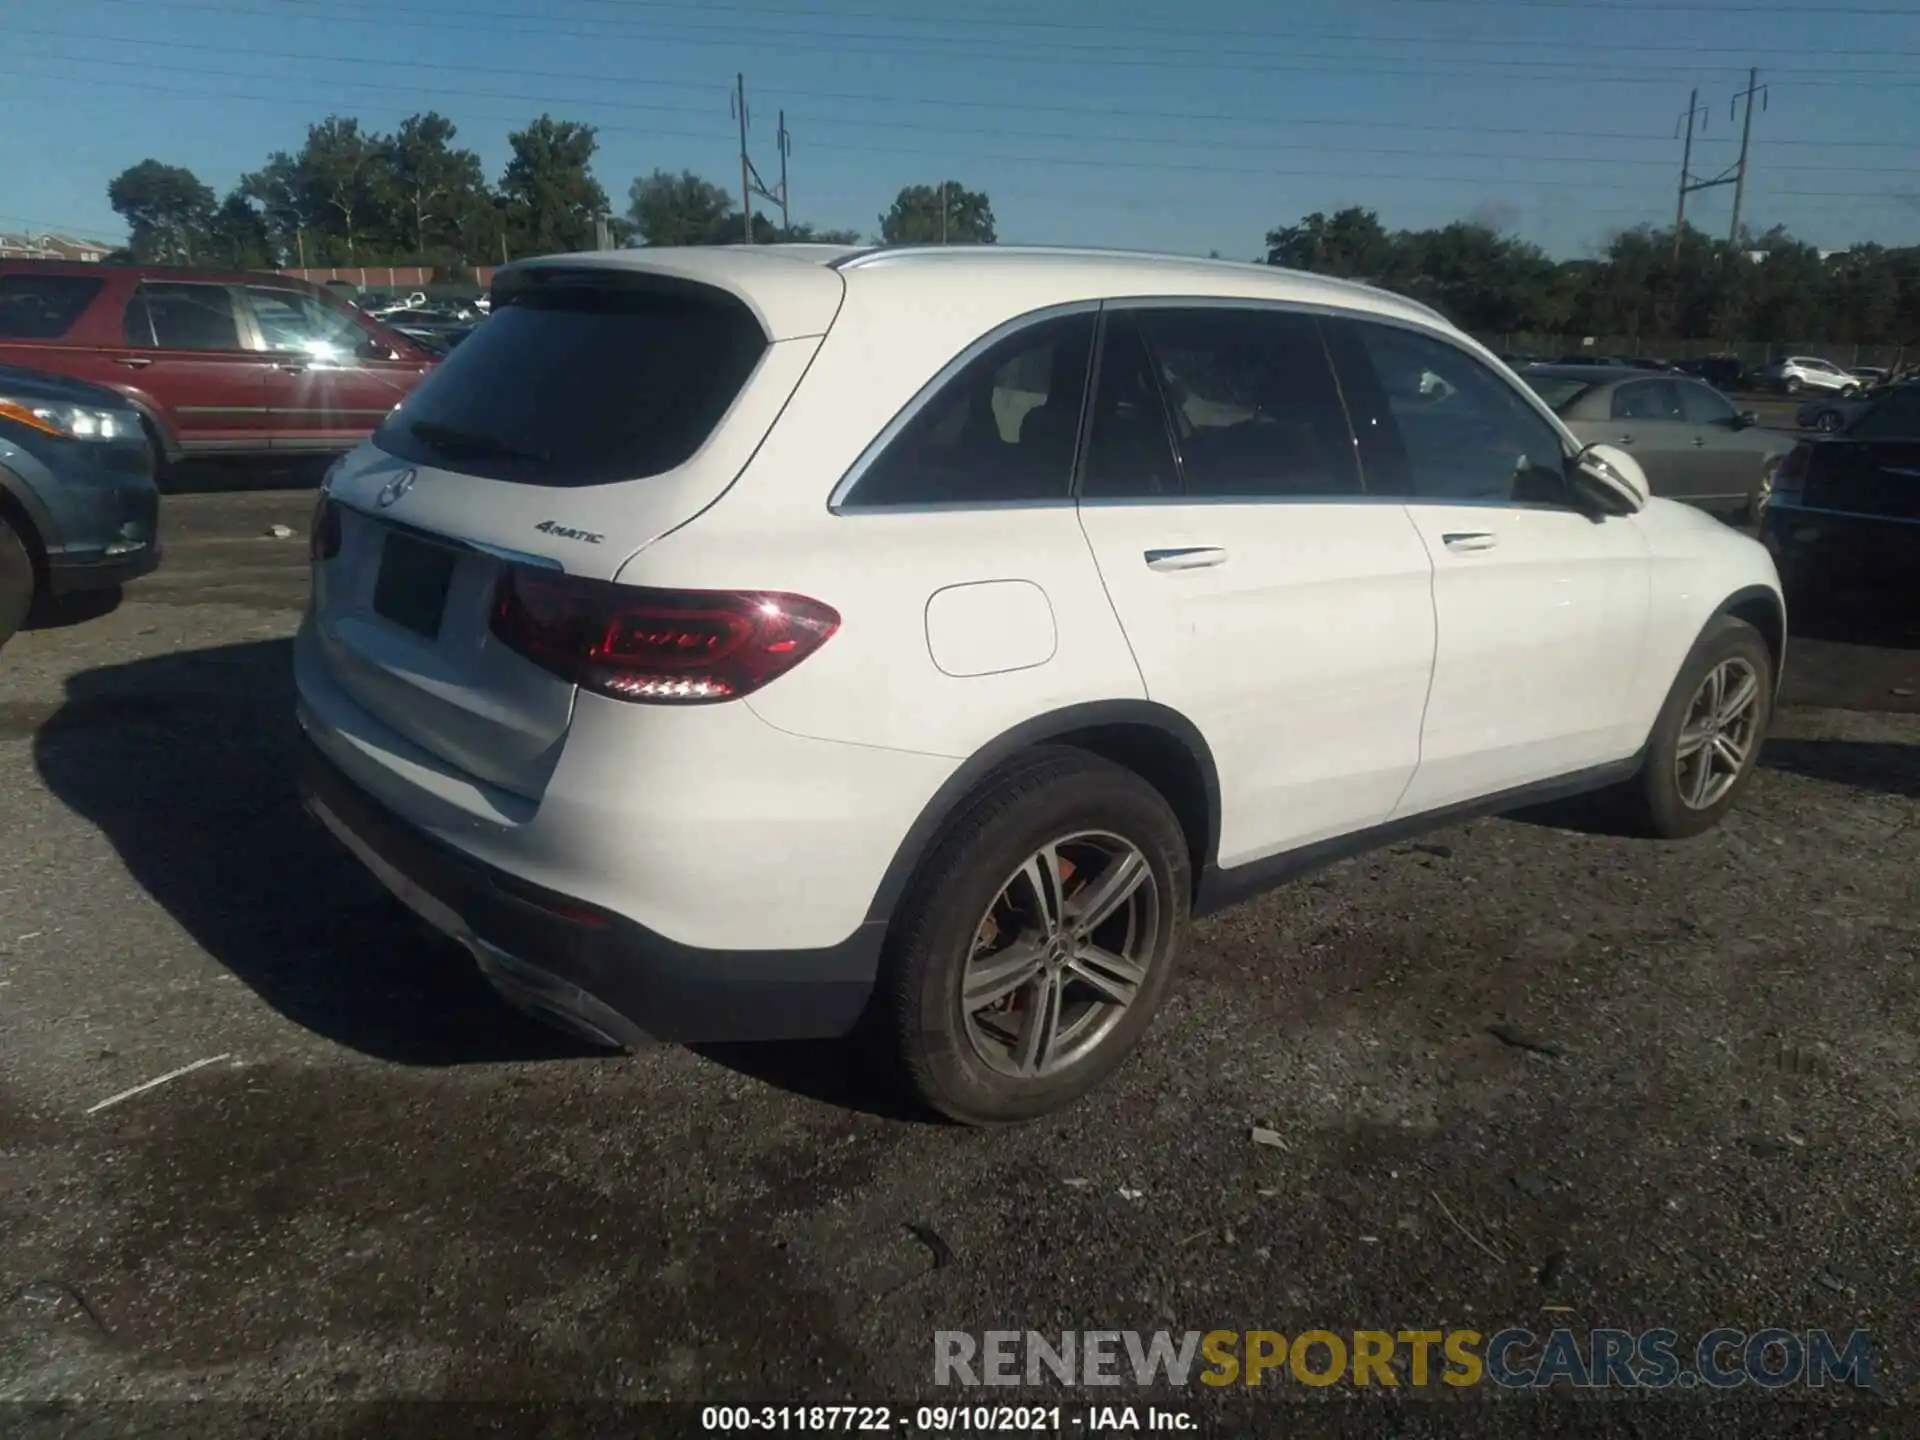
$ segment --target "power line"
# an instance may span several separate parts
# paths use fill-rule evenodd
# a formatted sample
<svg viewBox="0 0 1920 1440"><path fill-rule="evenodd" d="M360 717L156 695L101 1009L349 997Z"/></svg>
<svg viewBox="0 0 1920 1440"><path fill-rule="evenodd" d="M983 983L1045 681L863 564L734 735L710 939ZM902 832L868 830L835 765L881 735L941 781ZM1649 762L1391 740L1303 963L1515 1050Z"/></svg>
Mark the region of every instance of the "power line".
<svg viewBox="0 0 1920 1440"><path fill-rule="evenodd" d="M1311 54L1292 49L1276 55L1257 54L1243 60L1217 58L1223 54L1247 54L1216 49L1184 51L1185 60L1156 47L1157 54L1074 58L1074 63L1128 68L1218 70L1267 74L1274 70L1304 70L1377 76L1562 84L1575 73L1584 85L1651 86L1664 84L1661 73L1696 74L1701 67L1636 65L1630 73L1599 73L1583 62L1485 60L1476 63L1487 66L1554 66L1568 74L1538 74L1509 70L1451 70L1352 64L1363 56ZM824 37L817 31L759 29L745 38L737 25L697 26L688 21L678 28L720 32L712 39L664 33L652 27L634 33L654 44L739 50L743 43L777 41L781 51L877 56L897 55L923 57L932 54L1018 64L1056 64L1066 58L1034 53L1038 49L1098 49L1089 47L1023 45L1009 49L933 50L924 44L893 44L906 37L842 31ZM602 38L605 31L558 26L538 13L489 10L450 12L351 3L347 8L368 12L364 21L337 12L336 0L266 0L275 4L321 9L326 17L346 23L438 29L455 20L465 32L508 33L474 20L519 21L538 26L542 35ZM1794 84L1823 86L1881 84L1894 88L1920 88L1920 78L1898 72L1841 67L1793 72ZM140 3L143 9L168 8L212 11L229 17L248 14L283 20L290 18L281 12L180 0L104 0L108 3ZM996 41L947 42L986 46ZM426 17L414 20L395 18L408 15Z"/></svg>
<svg viewBox="0 0 1920 1440"><path fill-rule="evenodd" d="M1347 145L1322 141L1243 141L1208 138L1203 141L1209 150L1229 149L1250 151L1297 150L1419 158L1455 158L1548 163L1568 163L1663 167L1669 162L1652 158L1479 151L1418 149L1404 147ZM686 116L689 107L648 102L427 86L409 85L411 94L517 101L533 104L568 104ZM1069 132L968 125L965 133L1051 141L1173 145L1196 143L1192 138L1158 135ZM42 51L38 57L80 64L119 66L149 72L156 70L229 79L275 81L278 76L205 67L161 64L148 60L119 60L93 55L71 55ZM490 67L417 66L409 61L372 61L373 64L449 70L471 68L477 73L514 74L575 82L630 83L618 76ZM1776 166L1783 170L1880 174L1912 174L1912 167L1814 164ZM250 50L251 55L313 63L358 63L358 57L321 53ZM889 119L888 128L953 133L950 126ZM158 47L225 52L231 48L180 42L157 42ZM84 37L18 26L14 32L78 40ZM866 125L862 119L822 116L817 124ZM1584 135L1590 132L1545 132L1515 128L1499 132L1538 135ZM344 88L386 89L370 82L343 82ZM687 138L704 138L702 132L656 132ZM708 91L718 88L691 82L668 82ZM1595 133L1593 138L1656 138Z"/></svg>
<svg viewBox="0 0 1920 1440"><path fill-rule="evenodd" d="M953 150L847 143L833 146L838 151L932 158L949 164L961 161L1152 172L1290 179L1325 179L1376 182L1543 188L1640 193L1645 186L1583 179L1420 173L1356 173L1351 169L1315 170L1221 165L1198 161L1135 161L1085 156L1053 156L979 151L958 155ZM155 85L151 82L91 79L84 75L54 77L64 85L143 90L208 98L204 88ZM327 101L284 95L261 95L226 91L219 98L309 109ZM719 140L717 133L702 131L672 131L649 127L601 125L596 128L613 133ZM1880 191L1812 191L1780 194L1775 198L1885 199ZM40 73L0 69L0 74L17 78ZM511 117L483 117L504 120Z"/></svg>
<svg viewBox="0 0 1920 1440"><path fill-rule="evenodd" d="M702 14L731 13L759 18L774 14L829 21L875 20L904 25L991 28L997 32L1028 30L1176 35L1194 39L1207 36L1288 41L1302 39L1463 47L1512 46L1565 49L1565 38L1526 38L1498 36L1451 37L1192 25L1151 25L1128 20L1102 21L1027 20L990 15L915 19L892 11L837 9L830 13L807 7L780 5L762 6L688 3L684 0L581 0L624 10L691 12ZM1686 44L1663 39L1639 47L1580 41L1581 49L1659 50L1666 53L1853 55L1856 49L1812 50L1804 46L1759 47ZM1681 10L1710 8L1704 6L1611 4L1599 9L1589 5L1578 8L1600 15L1615 10L1650 9ZM1845 8L1809 10L1795 5L1780 11L1823 23L1828 15L1849 13ZM1889 49L1875 45L1874 53L1920 57L1920 51ZM1736 13L1739 7L1713 6L1714 13Z"/></svg>

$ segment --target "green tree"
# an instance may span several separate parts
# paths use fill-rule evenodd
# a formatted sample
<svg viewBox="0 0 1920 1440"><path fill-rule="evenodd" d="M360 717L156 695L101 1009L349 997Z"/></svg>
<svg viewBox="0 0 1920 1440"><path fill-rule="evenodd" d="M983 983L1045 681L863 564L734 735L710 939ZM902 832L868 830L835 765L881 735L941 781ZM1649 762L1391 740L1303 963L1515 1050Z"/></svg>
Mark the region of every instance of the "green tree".
<svg viewBox="0 0 1920 1440"><path fill-rule="evenodd" d="M207 262L234 269L271 269L275 260L272 243L263 214L240 188L235 188L221 203L208 224L204 256Z"/></svg>
<svg viewBox="0 0 1920 1440"><path fill-rule="evenodd" d="M193 263L204 242L206 230L215 210L215 194L191 170L147 159L121 172L108 185L109 203L129 226L129 250L139 262Z"/></svg>
<svg viewBox="0 0 1920 1440"><path fill-rule="evenodd" d="M426 259L460 252L463 223L476 213L484 199L486 182L481 160L475 151L453 147L458 129L452 121L433 111L406 117L393 134L375 141L376 191L399 230L402 243L411 257Z"/></svg>
<svg viewBox="0 0 1920 1440"><path fill-rule="evenodd" d="M592 249L596 241L595 218L609 210L607 195L592 174L591 162L597 148L596 130L591 125L555 120L544 114L525 129L508 135L512 154L498 186L504 202L507 241L515 255L535 255Z"/></svg>
<svg viewBox="0 0 1920 1440"><path fill-rule="evenodd" d="M990 244L996 241L995 220L988 194L970 190L957 181L948 180L936 185L915 185L902 188L887 213L879 218L881 238L886 244Z"/></svg>
<svg viewBox="0 0 1920 1440"><path fill-rule="evenodd" d="M742 222L731 195L723 188L687 170L676 173L656 169L651 175L636 178L630 187L628 216L647 246L682 246L733 243L742 239Z"/></svg>
<svg viewBox="0 0 1920 1440"><path fill-rule="evenodd" d="M357 119L333 116L309 128L307 142L295 161L300 185L322 218L326 234L340 241L347 265L366 263L371 257L362 241L379 238L377 231L383 228L378 185L382 150L375 138L361 131Z"/></svg>
<svg viewBox="0 0 1920 1440"><path fill-rule="evenodd" d="M1395 244L1373 210L1350 206L1329 217L1320 211L1308 215L1297 225L1270 230L1267 236L1267 264L1346 278L1379 279L1388 271L1394 258Z"/></svg>

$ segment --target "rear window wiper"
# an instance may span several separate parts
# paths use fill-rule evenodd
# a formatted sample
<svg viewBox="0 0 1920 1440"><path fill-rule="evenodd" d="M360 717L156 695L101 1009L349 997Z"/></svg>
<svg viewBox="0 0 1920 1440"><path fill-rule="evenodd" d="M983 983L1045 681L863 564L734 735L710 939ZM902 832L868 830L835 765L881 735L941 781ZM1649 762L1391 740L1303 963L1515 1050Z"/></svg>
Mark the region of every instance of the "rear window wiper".
<svg viewBox="0 0 1920 1440"><path fill-rule="evenodd" d="M410 434L442 453L471 458L496 458L547 463L553 459L549 454L516 446L498 437L429 420L416 420L408 426Z"/></svg>

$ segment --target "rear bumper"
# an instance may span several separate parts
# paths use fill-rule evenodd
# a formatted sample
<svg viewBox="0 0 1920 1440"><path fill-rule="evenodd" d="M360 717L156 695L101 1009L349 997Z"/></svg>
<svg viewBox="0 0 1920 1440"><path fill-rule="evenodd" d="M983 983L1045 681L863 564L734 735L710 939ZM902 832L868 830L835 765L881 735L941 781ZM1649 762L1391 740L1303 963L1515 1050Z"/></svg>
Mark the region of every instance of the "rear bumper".
<svg viewBox="0 0 1920 1440"><path fill-rule="evenodd" d="M833 948L781 951L714 950L682 945L628 919L528 883L466 855L403 820L351 782L310 740L301 740L301 785L308 808L403 902L468 948L489 980L511 1001L574 1032L631 1049L652 1040L688 1043L837 1037L853 1030L872 990L884 925L869 922Z"/></svg>

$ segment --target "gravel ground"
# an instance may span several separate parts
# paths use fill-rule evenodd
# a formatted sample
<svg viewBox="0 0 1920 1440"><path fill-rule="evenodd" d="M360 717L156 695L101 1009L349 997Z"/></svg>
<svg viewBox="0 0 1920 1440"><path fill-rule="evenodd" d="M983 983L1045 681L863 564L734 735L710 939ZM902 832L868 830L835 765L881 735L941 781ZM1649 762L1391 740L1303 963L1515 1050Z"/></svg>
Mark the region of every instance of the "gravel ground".
<svg viewBox="0 0 1920 1440"><path fill-rule="evenodd" d="M1177 994L1123 1074L1069 1114L1011 1132L970 1133L899 1114L835 1045L593 1054L506 1011L457 952L421 930L300 813L290 782L289 640L304 594L305 491L183 496L167 501L168 562L109 615L21 635L0 665L0 1400L289 1402L352 1433L472 1433L450 1410L413 1411L402 1428L312 1401L898 1400L929 1397L934 1330L1628 1327L1873 1330L1878 1394L1654 1398L1604 1407L1608 1422L1642 1433L1894 1433L1913 1394L1920 1043L1920 635L1800 639L1765 771L1720 832L1680 846L1629 842L1577 829L1577 815L1480 822L1356 861L1195 927ZM1221 1434L1359 1416L1370 1433L1545 1433L1597 1409L1479 1392L1425 1399L1283 1385L1171 1396ZM219 1061L95 1114L99 1100L209 1056ZM152 1432L171 1411L113 1412Z"/></svg>

